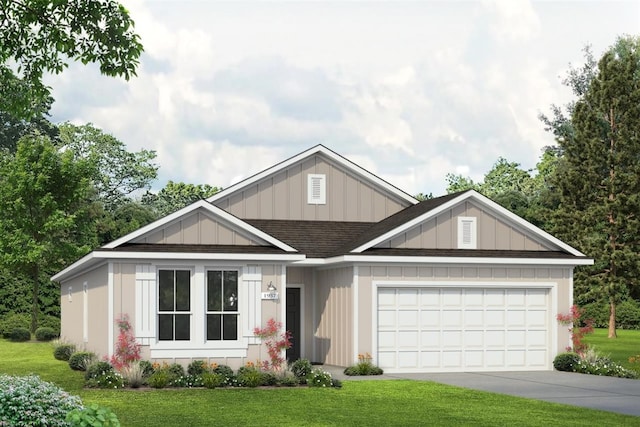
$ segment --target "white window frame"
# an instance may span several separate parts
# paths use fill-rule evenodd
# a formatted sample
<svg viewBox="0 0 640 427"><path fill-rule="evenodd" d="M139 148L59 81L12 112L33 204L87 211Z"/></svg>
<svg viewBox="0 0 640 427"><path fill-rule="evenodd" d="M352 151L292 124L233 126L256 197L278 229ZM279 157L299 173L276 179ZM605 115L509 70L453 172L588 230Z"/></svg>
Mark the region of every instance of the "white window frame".
<svg viewBox="0 0 640 427"><path fill-rule="evenodd" d="M457 237L458 249L477 249L477 217L464 217L460 216L462 217L458 217L458 222ZM466 225L469 227L469 241L465 240L465 235L464 230Z"/></svg>
<svg viewBox="0 0 640 427"><path fill-rule="evenodd" d="M308 182L307 189L307 203L314 205L326 205L326 174L308 174L307 177Z"/></svg>
<svg viewBox="0 0 640 427"><path fill-rule="evenodd" d="M192 341L194 337L193 321L194 303L194 288L193 283L194 277L193 270L189 268L182 268L178 267L174 268L170 267L162 267L157 269L156 298L156 329L156 338L159 342L180 343L184 343ZM160 289L160 271L189 271L189 311L178 311L174 309L173 311L160 311L159 307ZM189 340L175 340L175 315L189 315ZM174 315L174 326L173 339L169 340L160 340L159 336L160 334L160 315ZM175 303L175 290L174 292L174 305Z"/></svg>
<svg viewBox="0 0 640 427"><path fill-rule="evenodd" d="M158 341L158 332L156 324L154 337L149 340L150 359L177 358L238 358L247 357L248 347L250 339L253 335L248 336L243 330L239 330L237 341L206 341L206 272L210 270L238 270L239 274L238 283L238 301L245 301L248 295L244 285L246 280L244 276L246 264L242 263L213 263L204 261L196 263L190 262L179 262L168 264L151 264L151 268L155 273L154 291L158 292L159 270L191 270L191 332L189 341ZM240 304L238 322L244 326L245 318L251 317L248 312L248 304ZM151 303L150 311L155 314L157 320L158 296L148 303ZM252 329L257 325L251 325ZM258 306L261 301L257 301Z"/></svg>
<svg viewBox="0 0 640 427"><path fill-rule="evenodd" d="M240 298L240 292L242 276L241 270L237 268L207 268L205 271L205 292L204 296L205 304L205 334L204 338L206 342L217 343L221 343L238 342L241 338L242 334L241 327L241 310L240 306L245 303ZM227 272L236 272L236 279L237 293L235 296L235 311L225 311L223 305L223 309L219 311L208 311L208 273L217 271L221 272L223 275L222 279L224 284L224 273ZM207 340L208 328L207 316L215 314L224 315L236 315L236 340L225 340L222 334L220 340ZM222 330L224 331L224 328L221 323Z"/></svg>

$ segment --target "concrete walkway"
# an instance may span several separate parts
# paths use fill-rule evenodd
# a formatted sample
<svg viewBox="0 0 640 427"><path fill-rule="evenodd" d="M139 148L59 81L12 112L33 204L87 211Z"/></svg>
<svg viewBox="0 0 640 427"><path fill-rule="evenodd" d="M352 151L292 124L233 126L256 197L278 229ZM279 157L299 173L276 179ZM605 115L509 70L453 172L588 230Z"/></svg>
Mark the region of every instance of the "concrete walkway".
<svg viewBox="0 0 640 427"><path fill-rule="evenodd" d="M344 368L326 366L322 367L336 378L343 380L375 380L404 379L430 381L467 388L577 406L630 415L640 416L640 380L635 380L555 371L513 372L446 373L429 373L385 374L381 376L347 377L342 372Z"/></svg>

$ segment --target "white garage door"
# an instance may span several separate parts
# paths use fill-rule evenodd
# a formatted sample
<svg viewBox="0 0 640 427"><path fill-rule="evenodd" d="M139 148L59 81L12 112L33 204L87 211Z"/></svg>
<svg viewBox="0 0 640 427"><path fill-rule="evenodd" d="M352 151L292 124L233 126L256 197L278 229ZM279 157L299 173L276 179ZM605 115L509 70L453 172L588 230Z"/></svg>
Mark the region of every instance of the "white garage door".
<svg viewBox="0 0 640 427"><path fill-rule="evenodd" d="M495 371L502 370L541 370L550 369L549 353L551 340L549 330L550 298L548 289L447 287L439 288L378 288L378 365L389 372Z"/></svg>

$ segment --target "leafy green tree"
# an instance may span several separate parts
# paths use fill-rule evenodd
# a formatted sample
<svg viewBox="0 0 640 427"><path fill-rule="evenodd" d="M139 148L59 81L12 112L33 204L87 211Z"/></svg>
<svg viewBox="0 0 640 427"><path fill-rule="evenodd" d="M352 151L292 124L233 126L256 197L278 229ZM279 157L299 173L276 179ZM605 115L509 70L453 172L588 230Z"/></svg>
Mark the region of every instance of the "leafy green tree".
<svg viewBox="0 0 640 427"><path fill-rule="evenodd" d="M451 194L472 189L478 191L480 186L470 178L464 176L460 174L456 174L448 173L445 178L447 182L447 186L446 190L448 194Z"/></svg>
<svg viewBox="0 0 640 427"><path fill-rule="evenodd" d="M142 197L142 203L152 208L159 217L167 215L180 209L198 200L205 199L213 195L221 190L221 188L211 186L207 184L198 184L198 185L169 181L165 187L156 194L148 192Z"/></svg>
<svg viewBox="0 0 640 427"><path fill-rule="evenodd" d="M640 275L640 191L640 138L637 133L640 128L640 42L638 38L627 37L619 39L598 61L597 72L589 81L583 95L574 104L571 115L572 135L557 140L564 153L558 164L554 180L560 202L556 222L556 233L595 259L595 265L578 270L579 277L594 294L606 297L609 304L609 337L616 337L616 305L637 286Z"/></svg>
<svg viewBox="0 0 640 427"><path fill-rule="evenodd" d="M127 199L121 203L111 212L103 212L101 217L96 222L99 244L100 246L117 239L146 225L158 219L158 215L149 207L136 200Z"/></svg>
<svg viewBox="0 0 640 427"><path fill-rule="evenodd" d="M89 178L93 172L89 162L74 159L72 151L60 153L46 136L29 135L19 141L15 155L7 155L0 160L0 266L4 271L11 270L24 277L29 277L31 284L31 332L37 329L41 280L42 274L51 274L90 250L95 243L95 234L88 210L92 193ZM47 286L56 286L46 280Z"/></svg>
<svg viewBox="0 0 640 427"><path fill-rule="evenodd" d="M154 162L156 155L155 151L149 150L141 150L137 152L129 152L124 143L90 124L78 126L69 123L65 123L59 126L60 132L60 146L65 150L71 151L77 159L83 159L92 164L94 173L91 178L100 200L108 212L114 212L120 205L130 202L125 198L135 192L149 189L152 181L156 179L158 167Z"/></svg>
<svg viewBox="0 0 640 427"><path fill-rule="evenodd" d="M115 0L86 0L78 1L56 0L0 0L0 84L0 100L6 111L19 118L32 117L33 107L49 97L51 90L42 83L44 73L60 73L67 67L69 60L98 64L101 72L108 76L122 76L127 80L135 74L143 48L139 37L133 30L134 23L126 9Z"/></svg>

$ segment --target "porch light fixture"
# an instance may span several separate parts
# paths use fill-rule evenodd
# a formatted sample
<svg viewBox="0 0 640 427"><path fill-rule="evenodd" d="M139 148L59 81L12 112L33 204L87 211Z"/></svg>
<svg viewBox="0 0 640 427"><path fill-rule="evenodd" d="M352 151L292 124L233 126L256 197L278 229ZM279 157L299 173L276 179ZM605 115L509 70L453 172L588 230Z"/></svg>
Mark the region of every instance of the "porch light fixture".
<svg viewBox="0 0 640 427"><path fill-rule="evenodd" d="M272 284L274 283L270 282L267 288L268 291L271 292L276 292L277 290L277 288Z"/></svg>

